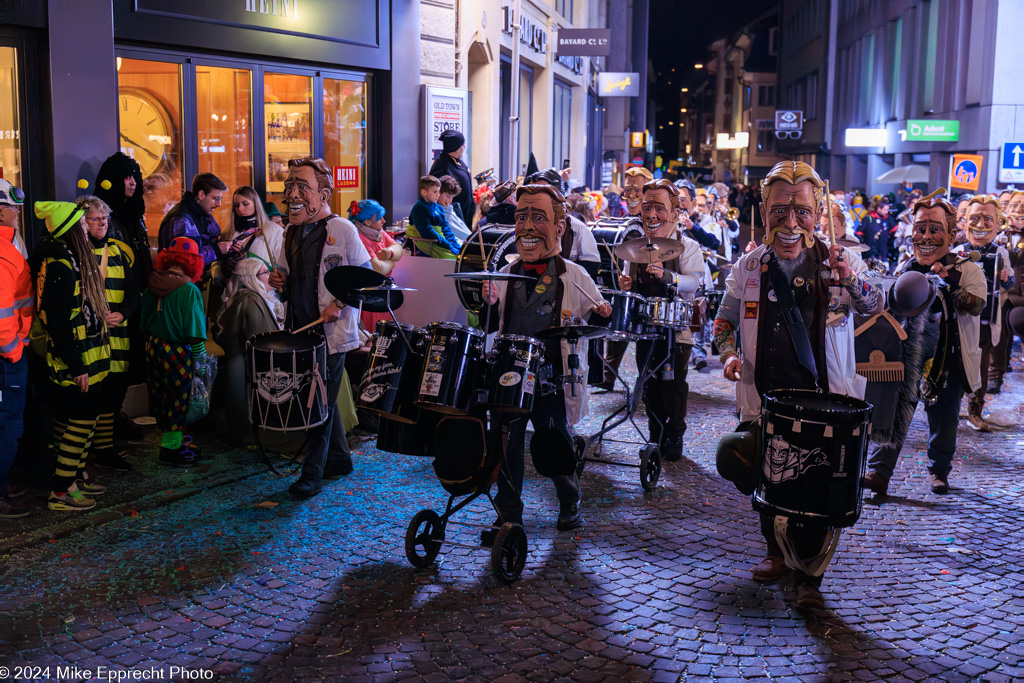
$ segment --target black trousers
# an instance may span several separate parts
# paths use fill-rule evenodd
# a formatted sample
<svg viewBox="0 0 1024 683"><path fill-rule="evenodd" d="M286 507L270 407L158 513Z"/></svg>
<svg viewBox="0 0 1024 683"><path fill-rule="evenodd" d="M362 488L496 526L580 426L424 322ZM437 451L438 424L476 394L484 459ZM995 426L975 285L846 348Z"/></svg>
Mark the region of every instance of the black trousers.
<svg viewBox="0 0 1024 683"><path fill-rule="evenodd" d="M645 386L642 398L647 410L651 441L664 446L668 438L681 438L686 430L686 418L689 387L686 378L692 346L688 344L680 344L672 341L671 356L667 362ZM637 359L638 367L642 368L647 358L648 368L654 367L664 359L668 350L668 342L665 338L652 341L637 341ZM665 371L670 367L673 375L673 379L664 379Z"/></svg>
<svg viewBox="0 0 1024 683"><path fill-rule="evenodd" d="M494 418L494 425L499 431L499 443L503 444L505 458L501 473L498 478L498 489L496 503L504 521L521 523L523 506L521 497L525 470L525 437L528 420L535 429L542 426L554 428L572 442L566 413L564 395L560 390L546 396L537 395L531 413L527 415L500 415ZM551 477L559 503L573 503L579 499L579 485L576 475Z"/></svg>

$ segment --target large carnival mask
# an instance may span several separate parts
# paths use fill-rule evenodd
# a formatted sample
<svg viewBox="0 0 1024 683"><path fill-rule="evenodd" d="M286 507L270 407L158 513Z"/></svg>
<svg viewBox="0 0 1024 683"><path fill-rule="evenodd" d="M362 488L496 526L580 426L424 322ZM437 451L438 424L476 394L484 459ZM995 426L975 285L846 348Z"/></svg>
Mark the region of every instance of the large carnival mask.
<svg viewBox="0 0 1024 683"><path fill-rule="evenodd" d="M321 189L314 169L308 166L296 166L290 168L284 184L285 188L284 200L288 208L288 214L289 222L293 224L302 224L309 223L322 218L329 214L329 202L331 191L327 189Z"/></svg>
<svg viewBox="0 0 1024 683"><path fill-rule="evenodd" d="M762 218L768 232L763 242L775 251L779 259L786 260L798 257L804 248L809 248L813 245L815 228L819 221L821 210L814 196L814 187L808 179L795 184L779 180L771 184L768 199L761 204Z"/></svg>
<svg viewBox="0 0 1024 683"><path fill-rule="evenodd" d="M566 228L566 219L557 219L552 196L546 193L528 194L520 191L514 216L515 224L514 230L517 251L524 262L532 263L544 261L559 253L561 249L561 238Z"/></svg>
<svg viewBox="0 0 1024 683"><path fill-rule="evenodd" d="M622 192L622 198L627 204L629 215L634 216L641 214L641 206L643 198L643 189L644 179L640 176L630 176L625 179L624 186Z"/></svg>
<svg viewBox="0 0 1024 683"><path fill-rule="evenodd" d="M673 197L667 189L648 189L644 194L641 216L645 233L651 237L669 237L674 233L680 213L680 209L677 202L673 208Z"/></svg>
<svg viewBox="0 0 1024 683"><path fill-rule="evenodd" d="M923 205L915 212L911 238L915 259L921 266L930 266L941 260L949 253L953 238L947 219L949 214L940 206L934 206L930 207Z"/></svg>
<svg viewBox="0 0 1024 683"><path fill-rule="evenodd" d="M971 245L978 248L986 246L994 240L1005 223L997 204L988 202L972 202L966 209L967 238Z"/></svg>

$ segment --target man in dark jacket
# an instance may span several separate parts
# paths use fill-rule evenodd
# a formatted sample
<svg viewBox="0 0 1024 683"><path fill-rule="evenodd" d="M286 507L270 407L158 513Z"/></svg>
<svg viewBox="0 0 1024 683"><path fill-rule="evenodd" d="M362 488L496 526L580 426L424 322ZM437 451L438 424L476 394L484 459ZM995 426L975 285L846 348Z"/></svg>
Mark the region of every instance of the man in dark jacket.
<svg viewBox="0 0 1024 683"><path fill-rule="evenodd" d="M166 214L159 228L158 245L161 251L167 247L175 237L188 237L197 243L204 261L204 267L207 271L219 255L218 243L221 235L221 229L213 217L212 212L221 205L223 194L228 188L218 177L211 173L200 173L194 177L191 191L184 193L182 200Z"/></svg>
<svg viewBox="0 0 1024 683"><path fill-rule="evenodd" d="M464 219L467 225L471 225L475 215L475 204L472 189L472 176L469 169L462 160L466 148L464 135L455 130L448 130L441 133L440 137L443 147L442 153L439 158L435 160L428 174L436 178L440 178L446 175L453 177L459 184L461 191L454 199L454 203L459 205Z"/></svg>

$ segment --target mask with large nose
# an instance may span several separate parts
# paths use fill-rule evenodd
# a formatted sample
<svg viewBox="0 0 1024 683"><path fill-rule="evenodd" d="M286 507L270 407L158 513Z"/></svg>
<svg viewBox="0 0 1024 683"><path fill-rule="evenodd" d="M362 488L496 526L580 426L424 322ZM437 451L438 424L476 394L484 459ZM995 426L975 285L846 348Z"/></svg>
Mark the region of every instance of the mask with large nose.
<svg viewBox="0 0 1024 683"><path fill-rule="evenodd" d="M808 179L795 184L782 181L772 182L767 199L761 205L761 214L768 231L764 241L776 254L780 260L795 259L806 248L810 248L814 241L814 231L820 219L821 212L820 203L815 200L814 187Z"/></svg>
<svg viewBox="0 0 1024 683"><path fill-rule="evenodd" d="M566 228L566 219L564 213L564 203L560 201L561 194L552 187L540 185L531 185L518 188L514 230L517 251L524 262L533 263L544 261L561 252L561 238ZM562 205L556 208L556 202Z"/></svg>

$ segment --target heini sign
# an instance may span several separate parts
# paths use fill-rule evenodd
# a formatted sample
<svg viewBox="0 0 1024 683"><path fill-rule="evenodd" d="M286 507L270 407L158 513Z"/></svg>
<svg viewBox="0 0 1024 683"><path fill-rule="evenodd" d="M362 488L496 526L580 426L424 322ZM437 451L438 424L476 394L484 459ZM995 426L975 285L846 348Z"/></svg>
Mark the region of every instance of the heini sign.
<svg viewBox="0 0 1024 683"><path fill-rule="evenodd" d="M959 135L959 121L953 120L907 120L907 141L929 141L946 142L958 141Z"/></svg>

